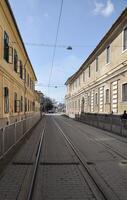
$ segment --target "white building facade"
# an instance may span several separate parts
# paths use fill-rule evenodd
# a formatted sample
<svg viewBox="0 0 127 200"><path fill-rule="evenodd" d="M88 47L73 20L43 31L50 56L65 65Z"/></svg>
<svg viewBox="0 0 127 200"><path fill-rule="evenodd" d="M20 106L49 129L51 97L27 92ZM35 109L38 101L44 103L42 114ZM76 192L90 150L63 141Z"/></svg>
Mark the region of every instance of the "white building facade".
<svg viewBox="0 0 127 200"><path fill-rule="evenodd" d="M89 56L76 73L69 78L66 82L67 89L67 93L65 97L66 107L66 114L73 118L77 114L82 112L99 113L104 113L108 114L113 112L115 114L122 114L124 110L127 110L127 7L119 17L94 50Z"/></svg>

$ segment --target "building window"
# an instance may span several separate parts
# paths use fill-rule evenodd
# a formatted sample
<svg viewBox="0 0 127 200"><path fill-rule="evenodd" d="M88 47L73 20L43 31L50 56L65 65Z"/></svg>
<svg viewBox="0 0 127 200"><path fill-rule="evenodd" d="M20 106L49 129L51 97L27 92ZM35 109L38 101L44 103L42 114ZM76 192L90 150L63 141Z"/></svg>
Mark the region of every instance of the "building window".
<svg viewBox="0 0 127 200"><path fill-rule="evenodd" d="M29 110L29 99L28 101L28 112Z"/></svg>
<svg viewBox="0 0 127 200"><path fill-rule="evenodd" d="M109 89L106 89L106 103L109 103Z"/></svg>
<svg viewBox="0 0 127 200"><path fill-rule="evenodd" d="M24 68L24 80L26 83L26 68Z"/></svg>
<svg viewBox="0 0 127 200"><path fill-rule="evenodd" d="M14 50L14 71L17 72L18 70L18 57L17 52L18 51Z"/></svg>
<svg viewBox="0 0 127 200"><path fill-rule="evenodd" d="M27 85L29 88L29 74L27 74Z"/></svg>
<svg viewBox="0 0 127 200"><path fill-rule="evenodd" d="M15 91L14 96L14 111L16 114L17 110L17 93Z"/></svg>
<svg viewBox="0 0 127 200"><path fill-rule="evenodd" d="M85 70L83 73L83 82L85 82Z"/></svg>
<svg viewBox="0 0 127 200"><path fill-rule="evenodd" d="M127 48L127 26L124 30L123 35L123 50L126 50Z"/></svg>
<svg viewBox="0 0 127 200"><path fill-rule="evenodd" d="M25 98L25 102L24 107L25 112L27 112L27 98Z"/></svg>
<svg viewBox="0 0 127 200"><path fill-rule="evenodd" d="M80 111L80 98L78 101L78 108Z"/></svg>
<svg viewBox="0 0 127 200"><path fill-rule="evenodd" d="M30 79L30 90L31 88L31 77Z"/></svg>
<svg viewBox="0 0 127 200"><path fill-rule="evenodd" d="M126 83L122 85L122 101L127 101L127 83Z"/></svg>
<svg viewBox="0 0 127 200"><path fill-rule="evenodd" d="M95 105L98 105L98 93L96 93L95 96Z"/></svg>
<svg viewBox="0 0 127 200"><path fill-rule="evenodd" d="M21 112L23 112L23 97L21 95Z"/></svg>
<svg viewBox="0 0 127 200"><path fill-rule="evenodd" d="M21 59L20 62L20 78L23 79L23 67Z"/></svg>
<svg viewBox="0 0 127 200"><path fill-rule="evenodd" d="M35 83L33 81L33 92L35 89ZM74 84L73 85L74 87Z"/></svg>
<svg viewBox="0 0 127 200"><path fill-rule="evenodd" d="M87 103L88 101L88 106L90 106L90 100L91 100L90 96L88 96L88 100Z"/></svg>
<svg viewBox="0 0 127 200"><path fill-rule="evenodd" d="M109 45L106 49L106 63L108 64L110 61L110 47Z"/></svg>
<svg viewBox="0 0 127 200"><path fill-rule="evenodd" d="M90 67L89 65L89 78L91 76L91 72Z"/></svg>
<svg viewBox="0 0 127 200"><path fill-rule="evenodd" d="M4 58L8 63L9 51L9 37L7 33L5 31L4 34Z"/></svg>
<svg viewBox="0 0 127 200"><path fill-rule="evenodd" d="M96 73L98 70L98 56L96 59Z"/></svg>
<svg viewBox="0 0 127 200"><path fill-rule="evenodd" d="M6 87L4 87L4 112L7 113L9 112L9 89Z"/></svg>

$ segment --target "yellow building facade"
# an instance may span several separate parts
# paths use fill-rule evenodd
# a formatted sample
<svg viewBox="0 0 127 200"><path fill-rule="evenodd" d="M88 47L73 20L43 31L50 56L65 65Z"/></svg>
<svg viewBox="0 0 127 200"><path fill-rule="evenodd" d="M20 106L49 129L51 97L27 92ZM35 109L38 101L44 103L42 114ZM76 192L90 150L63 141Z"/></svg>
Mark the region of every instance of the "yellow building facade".
<svg viewBox="0 0 127 200"><path fill-rule="evenodd" d="M66 111L67 115L74 117L74 115L82 112L99 113L107 113L122 114L124 110L127 110L127 7L119 17L94 50L89 56L76 73L71 76L66 82L67 89L67 93L65 97L66 107Z"/></svg>
<svg viewBox="0 0 127 200"><path fill-rule="evenodd" d="M35 104L35 98L36 100L35 91L35 83L37 79L34 71L25 48L23 41L18 28L12 11L8 1L6 0L1 0L0 3L0 123L12 122L18 120L27 116L32 113L36 111Z"/></svg>

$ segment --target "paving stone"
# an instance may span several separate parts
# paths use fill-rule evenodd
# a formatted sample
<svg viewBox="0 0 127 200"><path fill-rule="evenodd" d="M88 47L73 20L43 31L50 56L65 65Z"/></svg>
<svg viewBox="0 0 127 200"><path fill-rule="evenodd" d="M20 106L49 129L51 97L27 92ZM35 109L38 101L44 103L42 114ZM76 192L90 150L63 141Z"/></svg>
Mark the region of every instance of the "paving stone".
<svg viewBox="0 0 127 200"><path fill-rule="evenodd" d="M71 200L77 199L75 200L95 200L95 199L92 193L87 184L84 180L77 166L77 165L50 165L41 167L39 167L39 174L37 178L39 183L36 188L37 192L33 199L37 199L39 200L43 199L48 200L62 200L66 199Z"/></svg>
<svg viewBox="0 0 127 200"><path fill-rule="evenodd" d="M107 162L96 163L96 170L99 175L105 180L114 193L118 196L120 200L127 200L127 164L122 164L121 161L123 160L114 162L111 161Z"/></svg>
<svg viewBox="0 0 127 200"><path fill-rule="evenodd" d="M25 175L27 171L28 166L15 166L9 165L5 171L3 175L3 176L0 177L0 200L16 200L24 179Z"/></svg>
<svg viewBox="0 0 127 200"><path fill-rule="evenodd" d="M35 153L37 149L39 138L42 131L42 126L43 128L42 120L32 131L32 135L26 139L25 143L17 153L9 164L3 172L0 177L0 200L16 200L18 199L18 195L20 191L22 188L22 184L26 175L28 171L28 169L32 169L32 165L27 164L35 161L36 154Z"/></svg>

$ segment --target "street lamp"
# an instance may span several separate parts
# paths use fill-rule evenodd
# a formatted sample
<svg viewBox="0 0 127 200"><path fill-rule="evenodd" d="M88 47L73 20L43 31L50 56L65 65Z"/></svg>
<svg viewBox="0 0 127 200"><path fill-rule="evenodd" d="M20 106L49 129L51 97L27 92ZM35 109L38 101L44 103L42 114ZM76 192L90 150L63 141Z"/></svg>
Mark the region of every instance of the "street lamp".
<svg viewBox="0 0 127 200"><path fill-rule="evenodd" d="M67 50L72 50L72 48L73 47L69 46L68 45Z"/></svg>

